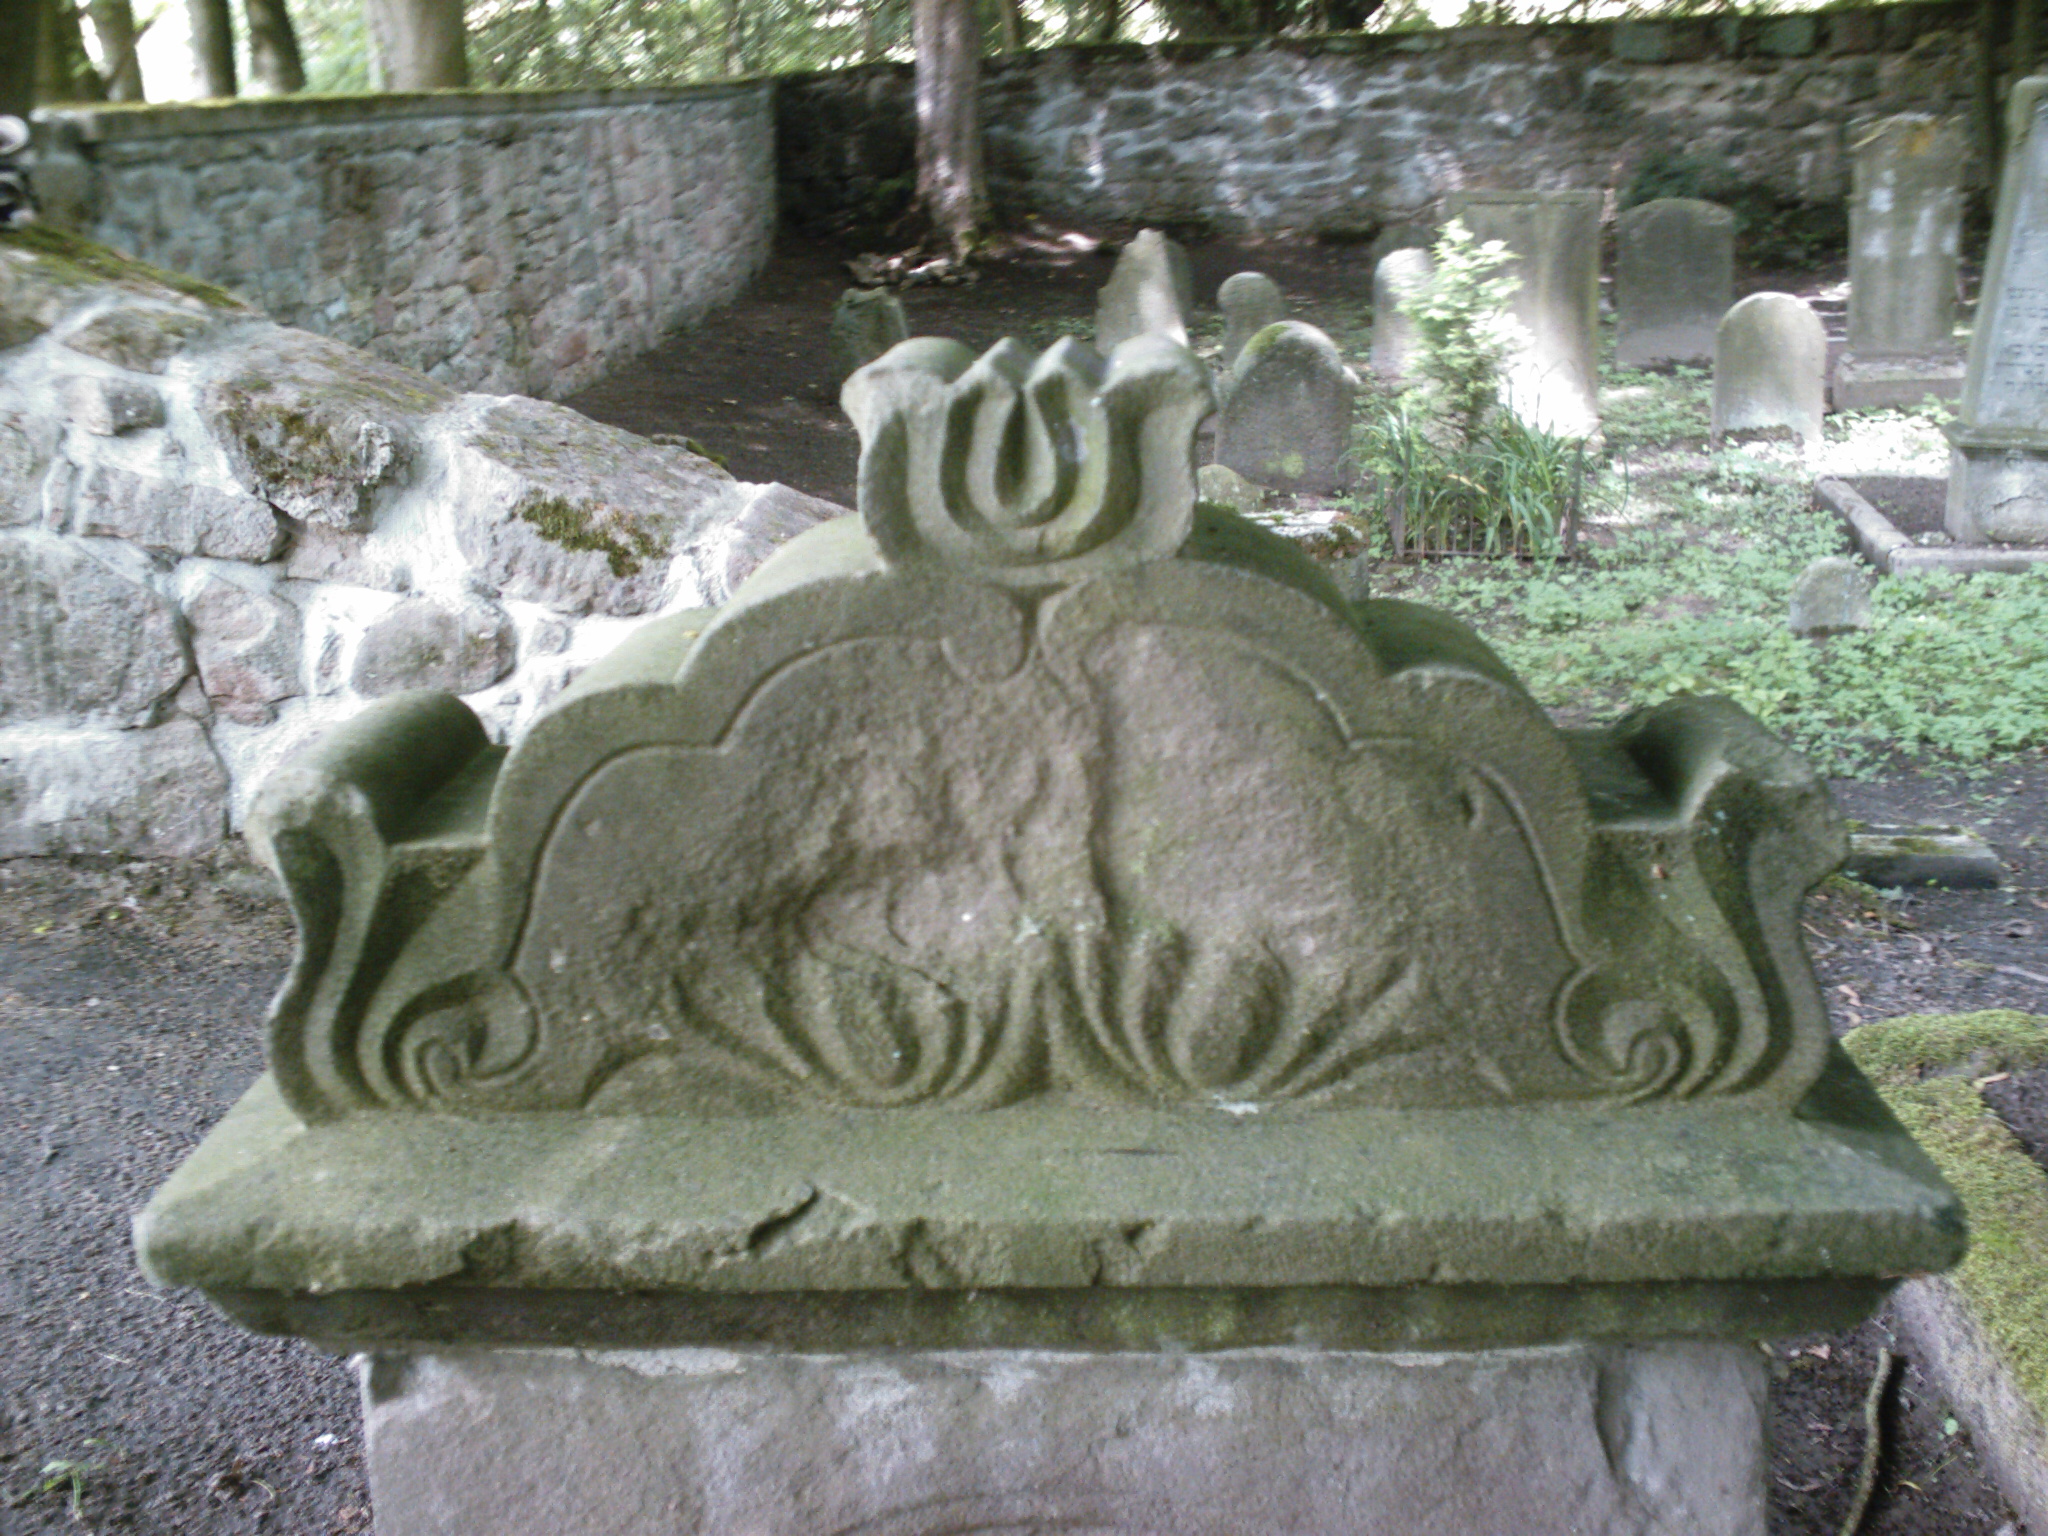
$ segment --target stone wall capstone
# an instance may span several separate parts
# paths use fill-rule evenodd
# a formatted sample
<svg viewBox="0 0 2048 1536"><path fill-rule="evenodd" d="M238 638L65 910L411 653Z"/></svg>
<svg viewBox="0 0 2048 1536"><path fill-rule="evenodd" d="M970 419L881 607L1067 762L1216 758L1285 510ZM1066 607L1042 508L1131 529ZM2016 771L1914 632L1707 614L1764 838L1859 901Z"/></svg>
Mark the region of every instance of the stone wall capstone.
<svg viewBox="0 0 2048 1536"><path fill-rule="evenodd" d="M1901 111L1961 113L1969 103L1972 12L1950 0L1795 15L1484 27L1251 42L1085 45L985 60L980 94L992 193L1007 216L1204 227L1240 234L1290 230L1354 233L1431 214L1444 195L1461 190L1619 188L1652 156L1698 159L1787 199L1836 202L1848 189L1850 120ZM885 221L909 185L913 114L910 65L882 64L833 73L786 76L777 81L778 163L785 216L814 229ZM1983 179L1973 150L1967 176Z"/></svg>
<svg viewBox="0 0 2048 1536"><path fill-rule="evenodd" d="M771 86L754 84L667 89L282 99L198 105L45 109L39 113L37 186L49 218L146 261L235 290L278 320L373 352L452 388L559 397L584 386L738 294L765 261L776 219Z"/></svg>
<svg viewBox="0 0 2048 1536"><path fill-rule="evenodd" d="M0 857L75 853L182 856L207 854L237 826L253 785L285 754L387 694L430 687L459 694L501 736L531 720L639 616L718 604L780 541L842 510L781 485L747 486L687 449L657 444L532 398L456 393L415 372L323 337L280 326L233 297L38 226L0 236L0 331L20 341L0 348Z"/></svg>

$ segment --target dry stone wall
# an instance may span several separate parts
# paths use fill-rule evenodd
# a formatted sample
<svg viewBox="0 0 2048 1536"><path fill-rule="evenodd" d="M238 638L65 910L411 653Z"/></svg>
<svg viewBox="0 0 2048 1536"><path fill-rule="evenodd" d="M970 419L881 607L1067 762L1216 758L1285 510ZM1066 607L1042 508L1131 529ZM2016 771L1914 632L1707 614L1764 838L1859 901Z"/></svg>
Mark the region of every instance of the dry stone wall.
<svg viewBox="0 0 2048 1536"><path fill-rule="evenodd" d="M556 397L584 386L740 292L766 258L775 219L772 113L766 84L667 90L309 99L173 107L68 109L41 113L36 186L53 218L118 250L234 290L283 323L324 334L455 387Z"/></svg>
<svg viewBox="0 0 2048 1536"><path fill-rule="evenodd" d="M109 851L154 856L199 855L222 842L261 777L287 753L380 696L416 687L460 693L501 739L517 731L641 616L717 604L782 539L842 510L780 486L747 486L687 448L648 441L530 397L458 393L417 372L272 320L220 291L126 263L103 249L37 229L0 237L0 856Z"/></svg>
<svg viewBox="0 0 2048 1536"><path fill-rule="evenodd" d="M1010 215L1208 226L1234 232L1359 231L1431 214L1456 190L1621 187L1651 155L1691 155L1791 200L1839 202L1849 187L1848 124L1904 110L1958 115L1968 108L1971 12L1941 3L1775 16L1456 29L1245 44L1113 45L1059 49L987 62L981 96L993 193ZM889 65L778 82L779 167L785 217L812 225L859 224L907 188L912 104L908 67Z"/></svg>

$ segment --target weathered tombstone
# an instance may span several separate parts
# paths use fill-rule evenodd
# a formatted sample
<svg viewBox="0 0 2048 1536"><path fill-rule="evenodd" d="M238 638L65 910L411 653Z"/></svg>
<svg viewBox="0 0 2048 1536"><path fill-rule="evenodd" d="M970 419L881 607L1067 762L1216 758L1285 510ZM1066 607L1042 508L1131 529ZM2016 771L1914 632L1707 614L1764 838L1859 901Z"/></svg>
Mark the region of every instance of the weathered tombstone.
<svg viewBox="0 0 2048 1536"><path fill-rule="evenodd" d="M850 288L842 296L833 310L830 334L830 354L835 388L859 368L875 360L908 337L908 325L901 301L891 290Z"/></svg>
<svg viewBox="0 0 2048 1536"><path fill-rule="evenodd" d="M1430 282L1435 266L1427 249L1404 247L1388 253L1375 266L1373 288L1373 332L1370 361L1374 373L1391 384L1407 380L1411 373L1416 342L1414 323L1399 309L1403 302Z"/></svg>
<svg viewBox="0 0 2048 1536"><path fill-rule="evenodd" d="M1600 228L1603 194L1596 191L1476 191L1453 193L1445 199L1446 220L1459 219L1478 241L1502 240L1515 257L1506 269L1521 281L1509 307L1528 334L1527 347L1508 370L1507 399L1518 415L1542 430L1568 437L1588 436L1598 427L1597 338Z"/></svg>
<svg viewBox="0 0 2048 1536"><path fill-rule="evenodd" d="M1795 296L1779 293L1752 294L1731 307L1716 330L1711 427L1715 438L1731 433L1788 430L1810 449L1821 443L1826 359L1825 329L1810 305Z"/></svg>
<svg viewBox="0 0 2048 1536"><path fill-rule="evenodd" d="M1225 370L1232 365L1245 343L1261 330L1286 318L1284 295L1278 284L1259 272L1241 272L1225 280L1218 290L1218 306L1226 319L1220 361Z"/></svg>
<svg viewBox="0 0 2048 1536"><path fill-rule="evenodd" d="M1926 397L1955 398L1961 391L1964 364L1954 333L1967 134L1962 123L1913 112L1861 125L1855 137L1849 237L1850 284L1846 348L1836 362L1832 399L1836 409L1912 406Z"/></svg>
<svg viewBox="0 0 2048 1536"><path fill-rule="evenodd" d="M1796 634L1822 636L1870 627L1871 599L1876 574L1866 565L1851 558L1832 556L1811 561L1794 583L1789 603L1788 626Z"/></svg>
<svg viewBox="0 0 2048 1536"><path fill-rule="evenodd" d="M2048 544L2048 119L2048 77L2035 76L2015 84L2009 100L2006 161L1957 420L1944 428L1952 446L1945 527L1960 544Z"/></svg>
<svg viewBox="0 0 2048 1536"><path fill-rule="evenodd" d="M1906 1275L1952 1264L1964 1242L1958 1202L1838 1049L1799 941L1798 897L1842 858L1844 831L1813 773L1727 700L1683 697L1567 740L1470 629L1408 602L1349 601L1293 545L1195 499L1193 440L1213 386L1186 349L1146 336L1114 354L909 341L853 377L842 396L862 435L861 511L792 540L722 610L650 620L504 750L446 693L389 698L280 770L249 815L252 842L289 890L303 947L268 1024L271 1069L154 1198L135 1227L144 1265L258 1327L360 1352L377 1527L396 1536L816 1536L1062 1530L1120 1536L1625 1531L1637 1536L1762 1536L1764 1336L1853 1323Z"/></svg>
<svg viewBox="0 0 2048 1536"><path fill-rule="evenodd" d="M1727 208L1695 199L1666 198L1649 201L1624 211L1617 220L1615 296L1617 365L1638 368L1664 363L1704 363L1713 357L1716 326L1733 301L1734 217Z"/></svg>
<svg viewBox="0 0 2048 1536"><path fill-rule="evenodd" d="M1191 269L1184 248L1159 232L1150 229L1141 231L1119 254L1109 282L1099 291L1095 331L1097 348L1106 355L1125 340L1144 334L1159 334L1184 345L1187 341L1186 316L1194 310Z"/></svg>
<svg viewBox="0 0 2048 1536"><path fill-rule="evenodd" d="M1314 494L1333 493L1345 487L1358 380L1326 333L1302 322L1284 321L1259 331L1239 353L1217 431L1216 460L1266 488Z"/></svg>
<svg viewBox="0 0 2048 1536"><path fill-rule="evenodd" d="M1197 476L1198 495L1202 501L1215 503L1239 514L1249 514L1257 511L1265 497L1265 491L1226 465L1212 463L1201 467Z"/></svg>

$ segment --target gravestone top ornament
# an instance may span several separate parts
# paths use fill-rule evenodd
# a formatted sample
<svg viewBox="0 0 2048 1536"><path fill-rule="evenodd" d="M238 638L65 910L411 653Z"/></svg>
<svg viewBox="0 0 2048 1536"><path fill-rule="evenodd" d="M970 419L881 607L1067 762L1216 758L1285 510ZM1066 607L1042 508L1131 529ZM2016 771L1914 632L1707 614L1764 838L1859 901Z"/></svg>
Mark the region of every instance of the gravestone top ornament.
<svg viewBox="0 0 2048 1536"><path fill-rule="evenodd" d="M862 436L859 512L791 540L722 609L650 620L505 751L452 695L404 694L369 710L274 775L249 816L250 839L291 895L301 948L269 1021L272 1070L140 1220L144 1264L265 1325L331 1338L616 1336L620 1315L586 1298L615 1288L695 1298L634 1338L871 1337L873 1299L775 1324L703 1313L705 1295L947 1292L921 1340L1339 1339L1539 1338L1586 1327L1608 1285L1630 1327L1712 1332L1739 1306L1801 1325L1867 1304L1899 1273L1948 1263L1959 1241L1953 1199L1832 1046L1796 928L1798 899L1843 857L1844 831L1812 773L1731 703L1680 698L1600 731L1561 732L1471 631L1401 601L1350 602L1291 544L1196 496L1195 428L1214 409L1209 373L1187 349L1153 334L1112 352L907 340L850 378L841 398ZM1322 1287L1410 1288L1428 1279L1536 1289L1470 1309L1333 1310ZM525 1310L424 1309L405 1298L467 1286L519 1290ZM1194 1320L1204 1300L1249 1289L1268 1300ZM1102 1302L1101 1287L1151 1289L1153 1312ZM1090 1295L1033 1310L1013 1289Z"/></svg>

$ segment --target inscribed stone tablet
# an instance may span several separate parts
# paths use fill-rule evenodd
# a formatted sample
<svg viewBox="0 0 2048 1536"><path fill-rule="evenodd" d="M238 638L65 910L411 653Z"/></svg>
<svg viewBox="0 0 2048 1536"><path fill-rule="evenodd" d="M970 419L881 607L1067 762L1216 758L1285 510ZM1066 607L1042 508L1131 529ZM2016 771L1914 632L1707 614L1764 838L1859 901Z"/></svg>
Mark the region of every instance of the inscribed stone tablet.
<svg viewBox="0 0 2048 1536"><path fill-rule="evenodd" d="M1616 311L1617 315L1616 363L1624 367L1642 367L1664 362L1697 362L1712 359L1716 325L1732 302L1734 219L1727 209L1706 201L1673 198L1650 201L1624 212L1617 221Z"/></svg>
<svg viewBox="0 0 2048 1536"><path fill-rule="evenodd" d="M2048 434L2048 122L2048 80L2036 79L2015 88L2015 118L2022 108L2031 108L2030 129L2015 143L2002 190L1972 348L1961 416L1965 426Z"/></svg>

